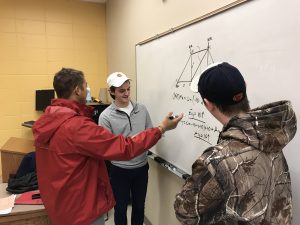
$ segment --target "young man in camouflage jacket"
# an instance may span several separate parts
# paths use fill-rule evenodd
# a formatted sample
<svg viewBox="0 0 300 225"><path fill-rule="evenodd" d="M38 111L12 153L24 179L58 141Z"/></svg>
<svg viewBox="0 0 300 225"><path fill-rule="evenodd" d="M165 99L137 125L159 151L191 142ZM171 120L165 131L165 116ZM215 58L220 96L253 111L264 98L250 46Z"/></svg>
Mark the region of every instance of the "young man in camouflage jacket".
<svg viewBox="0 0 300 225"><path fill-rule="evenodd" d="M296 117L289 101L279 101L250 110L249 104L246 93L246 85L242 75L237 68L227 63L215 63L210 66L201 74L200 79L194 79L191 86L194 91L199 92L206 107L212 115L224 125L219 137L218 144L205 150L203 154L195 161L192 167L192 175L187 180L181 192L177 195L174 206L177 218L184 225L292 225L292 203L291 182L287 163L282 151L295 135L296 131Z"/></svg>

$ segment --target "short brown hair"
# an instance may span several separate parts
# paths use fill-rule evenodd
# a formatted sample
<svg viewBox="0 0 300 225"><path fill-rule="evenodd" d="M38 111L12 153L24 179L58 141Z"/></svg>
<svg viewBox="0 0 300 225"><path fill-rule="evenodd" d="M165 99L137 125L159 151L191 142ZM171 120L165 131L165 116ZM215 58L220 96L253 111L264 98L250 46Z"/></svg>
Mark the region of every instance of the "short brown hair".
<svg viewBox="0 0 300 225"><path fill-rule="evenodd" d="M83 89L84 75L82 71L81 71L70 68L62 68L60 71L55 74L53 82L53 86L58 98L63 98L68 99L71 95L74 89L78 86Z"/></svg>
<svg viewBox="0 0 300 225"><path fill-rule="evenodd" d="M241 101L233 105L221 104L214 103L219 110L224 114L231 117L232 116L237 115L239 113L244 112L248 112L250 109L249 100L248 102L247 94Z"/></svg>
<svg viewBox="0 0 300 225"><path fill-rule="evenodd" d="M115 100L115 95L112 95L111 92L115 92L116 87L112 86L109 88L110 92L109 91L111 98Z"/></svg>

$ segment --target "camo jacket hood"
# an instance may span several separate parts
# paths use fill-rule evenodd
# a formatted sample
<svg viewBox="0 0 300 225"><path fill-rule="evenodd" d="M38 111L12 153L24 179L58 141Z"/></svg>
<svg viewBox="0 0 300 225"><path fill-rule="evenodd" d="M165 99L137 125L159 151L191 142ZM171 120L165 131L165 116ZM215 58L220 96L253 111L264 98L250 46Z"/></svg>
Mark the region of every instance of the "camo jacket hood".
<svg viewBox="0 0 300 225"><path fill-rule="evenodd" d="M195 162L192 168L193 172L191 177L186 182L181 193L178 194L174 205L177 218L185 225L199 224L212 225L275 225L292 225L292 205L291 182L287 164L282 150L295 136L297 123L295 114L289 101L281 101L265 105L254 109L245 114L241 114L234 117L222 128L217 145L206 150Z"/></svg>

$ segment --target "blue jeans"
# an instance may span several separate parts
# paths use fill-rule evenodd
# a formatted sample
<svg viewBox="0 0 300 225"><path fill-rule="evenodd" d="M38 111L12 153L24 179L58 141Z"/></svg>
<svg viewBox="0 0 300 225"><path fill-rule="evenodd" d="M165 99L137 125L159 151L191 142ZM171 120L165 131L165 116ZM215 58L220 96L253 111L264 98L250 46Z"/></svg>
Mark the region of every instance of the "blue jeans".
<svg viewBox="0 0 300 225"><path fill-rule="evenodd" d="M114 215L115 225L127 225L127 208L131 195L132 206L131 225L143 225L144 219L144 213L146 193L147 192L148 176L149 165L147 164L144 166L139 168L131 169L125 169L112 165L110 173L111 183L114 194L116 200L116 204L114 208Z"/></svg>

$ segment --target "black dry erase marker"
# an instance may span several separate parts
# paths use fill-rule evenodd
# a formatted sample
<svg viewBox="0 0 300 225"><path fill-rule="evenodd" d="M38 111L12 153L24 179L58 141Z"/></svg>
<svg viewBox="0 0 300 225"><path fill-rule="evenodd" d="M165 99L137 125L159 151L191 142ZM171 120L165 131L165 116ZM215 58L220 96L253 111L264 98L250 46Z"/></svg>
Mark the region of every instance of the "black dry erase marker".
<svg viewBox="0 0 300 225"><path fill-rule="evenodd" d="M183 173L182 178L185 180L191 176L188 174L184 174Z"/></svg>

